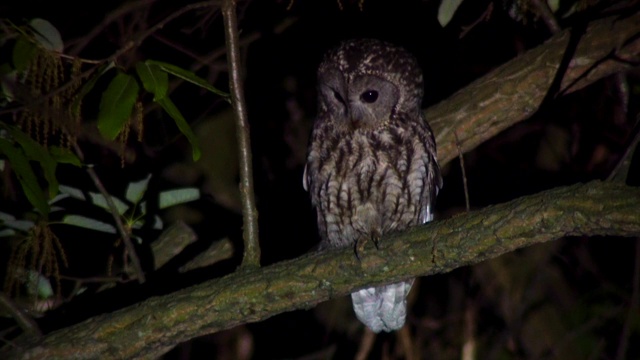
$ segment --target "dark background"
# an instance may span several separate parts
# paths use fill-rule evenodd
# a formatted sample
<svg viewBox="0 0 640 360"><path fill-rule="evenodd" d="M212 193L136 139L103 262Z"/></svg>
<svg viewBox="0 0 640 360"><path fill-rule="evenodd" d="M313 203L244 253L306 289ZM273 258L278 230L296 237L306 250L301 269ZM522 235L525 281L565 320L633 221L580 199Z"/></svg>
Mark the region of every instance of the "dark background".
<svg viewBox="0 0 640 360"><path fill-rule="evenodd" d="M362 11L355 1L321 1L266 1L240 2L238 10L246 73L245 91L250 124L263 266L312 251L317 242L315 217L301 182L307 142L315 110L315 72L324 52L342 40L357 37L378 38L404 46L418 58L425 77L425 107L435 104L484 74L547 40L552 34L534 14L523 9L521 18L511 17L500 2L465 0L445 29L437 21L438 1L364 1ZM420 358L460 358L465 311L474 312L479 358L616 358L631 299L637 240L612 238L570 238L520 251L478 266L420 279L411 295L408 323L416 351ZM472 210L558 186L608 177L631 141L638 111L638 72L633 70L624 76L605 78L576 93L547 101L532 118L508 129L464 156ZM110 80L107 74L85 100L83 116L87 125L79 143L112 194L123 194L128 183L153 173L150 191L183 186L199 186L205 193L202 199L189 204L189 211L165 214L167 221L183 217L197 231L200 241L159 272L150 274L149 283L142 287L129 283L101 293L92 288L38 320L45 330L52 330L88 317L233 271L242 259L241 220L237 207L222 205L206 185L207 178L234 178L234 170L206 174L190 165L190 147L167 115L153 106L149 94L142 97L146 107L143 143L130 139L127 145L131 155L121 169L120 155L91 136L101 92ZM363 333L346 298L324 303L316 309L286 313L267 320L204 337L176 347L166 358L242 358L242 348L257 359L354 357ZM219 88L228 89L224 52L204 64L197 61L225 47L220 11L192 11L172 21L116 60L119 68L133 74L136 61L156 59L190 69ZM25 1L0 4L0 15L18 24L35 17L46 19L58 29L69 49L122 3L118 2L55 2ZM133 37L184 6L172 1L155 1L108 24L78 55L87 59L105 59ZM63 272L80 278L103 274L109 254L117 251L110 236L54 225L71 265ZM175 80L171 97L194 128L223 119L229 106L214 94ZM436 220L466 211L459 161L444 165L444 188L438 197ZM175 271L182 261L225 236L235 244L235 257L207 268L180 275ZM396 334L378 335L371 358L401 358ZM93 189L83 170L62 166L58 173L61 182L83 189ZM30 208L24 197L0 197L0 210L18 215ZM565 27L602 16L604 8L596 6L559 22ZM228 143L229 132L200 135L212 143ZM478 20L491 5L490 17L474 25L462 38L463 29ZM638 319L633 320L630 344L638 343ZM69 203L67 210L88 211L86 205ZM140 249L144 264L149 264L148 244ZM628 85L628 105L619 89L622 83ZM629 347L628 358L640 356L638 346ZM158 234L149 230L144 241L153 240ZM565 11L573 2L561 2ZM637 176L637 160L631 174ZM70 291L70 284L63 284L64 291Z"/></svg>

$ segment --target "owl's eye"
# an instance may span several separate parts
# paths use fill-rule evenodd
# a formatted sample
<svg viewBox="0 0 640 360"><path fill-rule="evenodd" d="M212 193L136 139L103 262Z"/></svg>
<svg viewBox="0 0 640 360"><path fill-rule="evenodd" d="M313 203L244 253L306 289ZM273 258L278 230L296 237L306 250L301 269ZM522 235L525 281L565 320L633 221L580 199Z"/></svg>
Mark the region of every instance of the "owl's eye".
<svg viewBox="0 0 640 360"><path fill-rule="evenodd" d="M378 92L374 90L368 90L361 94L361 100L365 102L366 103L372 103L376 101L378 97Z"/></svg>
<svg viewBox="0 0 640 360"><path fill-rule="evenodd" d="M335 99L339 101L340 103L345 104L345 102L341 95L336 91L333 91L333 92Z"/></svg>

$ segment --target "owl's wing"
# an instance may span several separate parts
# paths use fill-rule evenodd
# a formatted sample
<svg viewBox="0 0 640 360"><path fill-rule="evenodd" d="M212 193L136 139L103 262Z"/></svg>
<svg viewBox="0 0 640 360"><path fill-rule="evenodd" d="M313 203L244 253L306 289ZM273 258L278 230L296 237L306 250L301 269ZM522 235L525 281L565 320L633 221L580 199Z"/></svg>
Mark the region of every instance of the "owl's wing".
<svg viewBox="0 0 640 360"><path fill-rule="evenodd" d="M305 164L305 166L302 180L303 186L303 188L306 190L304 191L309 191L308 186L309 186L308 182L307 171L307 164Z"/></svg>
<svg viewBox="0 0 640 360"><path fill-rule="evenodd" d="M439 191L443 187L443 182L440 170L437 164L434 159L432 166L426 166L430 171L427 178L429 190L426 193L428 197L426 200L426 205L421 209L421 213L420 217L421 223L425 223L433 220L433 208L435 204L435 201Z"/></svg>

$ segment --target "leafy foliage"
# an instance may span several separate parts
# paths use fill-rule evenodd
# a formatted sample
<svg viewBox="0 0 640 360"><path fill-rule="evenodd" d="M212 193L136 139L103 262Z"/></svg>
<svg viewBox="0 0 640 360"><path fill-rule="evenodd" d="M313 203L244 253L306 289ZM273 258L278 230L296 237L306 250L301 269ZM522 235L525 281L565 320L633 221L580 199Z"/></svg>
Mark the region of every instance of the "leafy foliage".
<svg viewBox="0 0 640 360"><path fill-rule="evenodd" d="M138 93L139 88L135 78L124 73L119 72L112 80L102 96L98 118L98 127L101 133L109 140L114 140L122 130L125 124L131 116Z"/></svg>

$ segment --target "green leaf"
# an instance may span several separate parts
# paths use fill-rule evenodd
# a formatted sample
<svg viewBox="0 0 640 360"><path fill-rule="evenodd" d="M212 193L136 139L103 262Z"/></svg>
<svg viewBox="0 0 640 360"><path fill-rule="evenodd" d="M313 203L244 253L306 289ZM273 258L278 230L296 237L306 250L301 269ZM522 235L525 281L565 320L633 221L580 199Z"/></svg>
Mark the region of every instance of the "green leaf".
<svg viewBox="0 0 640 360"><path fill-rule="evenodd" d="M146 91L154 94L154 101L157 101L163 98L167 95L168 87L168 77L167 72L161 70L158 65L140 62L136 63L136 70L141 80Z"/></svg>
<svg viewBox="0 0 640 360"><path fill-rule="evenodd" d="M459 6L462 2L462 0L442 0L440 6L438 10L438 14L437 18L441 26L444 27L450 22Z"/></svg>
<svg viewBox="0 0 640 360"><path fill-rule="evenodd" d="M196 137L189 125L185 119L169 97L165 97L157 101L162 107L174 120L180 131L186 136L192 147L192 156L194 161L197 161L201 155L201 151Z"/></svg>
<svg viewBox="0 0 640 360"><path fill-rule="evenodd" d="M100 221L83 216L79 215L68 215L63 218L62 222L66 224L80 227L103 232L112 234L116 234L116 230L113 225Z"/></svg>
<svg viewBox="0 0 640 360"><path fill-rule="evenodd" d="M56 146L53 146L49 148L50 155L59 163L64 163L73 165L79 167L83 166L80 160L75 154L73 154L70 150Z"/></svg>
<svg viewBox="0 0 640 360"><path fill-rule="evenodd" d="M1 92L2 96L1 99L10 102L14 100L15 96L14 92L16 85L18 76L18 72L16 70L12 70L8 64L2 64L0 67L0 76ZM4 106L7 103L2 103L0 106ZM10 71L4 71L8 69Z"/></svg>
<svg viewBox="0 0 640 360"><path fill-rule="evenodd" d="M35 54L36 50L36 45L30 41L24 36L20 36L16 42L13 49L12 56L13 67L19 72L22 72L26 70L29 63L33 58Z"/></svg>
<svg viewBox="0 0 640 360"><path fill-rule="evenodd" d="M63 42L61 36L59 32L51 23L46 20L38 18L34 18L36 19L31 20L29 24L32 29L34 30L36 39L45 49L58 52L62 52L64 48Z"/></svg>
<svg viewBox="0 0 640 360"><path fill-rule="evenodd" d="M48 215L50 209L45 195L39 185L35 174L23 152L15 148L10 142L5 139L0 138L0 151L6 155L16 175L27 198L34 207L44 215Z"/></svg>
<svg viewBox="0 0 640 360"><path fill-rule="evenodd" d="M102 208L108 211L111 211L107 203L106 198L102 194L90 192L89 194L91 198L92 203L97 206ZM111 200L112 199L119 214L121 215L125 213L129 207L129 206L117 197L111 196Z"/></svg>
<svg viewBox="0 0 640 360"><path fill-rule="evenodd" d="M12 215L4 212L0 212L0 225L5 226L9 228L19 230L25 232L29 231L35 224L35 223L29 220L21 220L17 219Z"/></svg>
<svg viewBox="0 0 640 360"><path fill-rule="evenodd" d="M59 185L59 189L61 193L66 194L76 199L86 201L86 198L82 190L72 187L64 185Z"/></svg>
<svg viewBox="0 0 640 360"><path fill-rule="evenodd" d="M49 194L49 198L53 198L58 192L58 187L59 185L55 174L57 165L57 163L54 159L44 147L32 139L16 127L10 127L9 130L12 136L20 145L23 149L28 159L38 161L43 171L44 176L49 186L48 190Z"/></svg>
<svg viewBox="0 0 640 360"><path fill-rule="evenodd" d="M103 136L110 140L114 140L120 132L131 115L138 93L139 87L134 77L123 73L118 73L111 82L102 96L98 117L98 127Z"/></svg>
<svg viewBox="0 0 640 360"><path fill-rule="evenodd" d="M27 232L36 225L35 224L35 223L29 220L16 220L14 221L5 223L7 227L10 227L14 229L24 231L22 232Z"/></svg>
<svg viewBox="0 0 640 360"><path fill-rule="evenodd" d="M84 83L80 90L75 97L71 105L71 113L74 114L79 112L82 101L86 95L91 91L100 77L109 70L114 67L113 61L109 63L101 66L98 70L88 81Z"/></svg>
<svg viewBox="0 0 640 360"><path fill-rule="evenodd" d="M159 209L163 209L172 206L180 204L199 199L200 197L200 192L198 188L181 188L183 189L178 189L160 192L159 197Z"/></svg>
<svg viewBox="0 0 640 360"><path fill-rule="evenodd" d="M13 221L16 220L15 216L12 215L8 213L2 212L0 210L0 221L5 222L9 221Z"/></svg>
<svg viewBox="0 0 640 360"><path fill-rule="evenodd" d="M31 295L37 295L38 298L45 299L51 298L54 294L51 284L48 279L44 276L37 272L32 270L28 270L26 278L27 282L26 286L27 290ZM35 294L33 292L35 289Z"/></svg>
<svg viewBox="0 0 640 360"><path fill-rule="evenodd" d="M171 64L153 60L147 60L145 64L152 65L157 65L161 69L166 72L203 88L223 97L228 100L229 94L218 89L209 84L206 80L196 75L192 72Z"/></svg>
<svg viewBox="0 0 640 360"><path fill-rule="evenodd" d="M163 223L161 219L158 215L154 215L154 223L152 227L155 230L162 230L163 228Z"/></svg>
<svg viewBox="0 0 640 360"><path fill-rule="evenodd" d="M126 199L135 204L137 204L142 198L148 187L148 184L152 175L150 173L147 177L139 181L129 183L126 192L126 196L125 194Z"/></svg>
<svg viewBox="0 0 640 360"><path fill-rule="evenodd" d="M16 232L12 229L1 229L0 232L0 237L5 237L12 236L16 235Z"/></svg>
<svg viewBox="0 0 640 360"><path fill-rule="evenodd" d="M156 230L162 230L163 226L162 220L156 215L155 214L153 221L152 229ZM131 226L131 228L136 229L141 229L145 224L145 223L144 219L137 219Z"/></svg>

